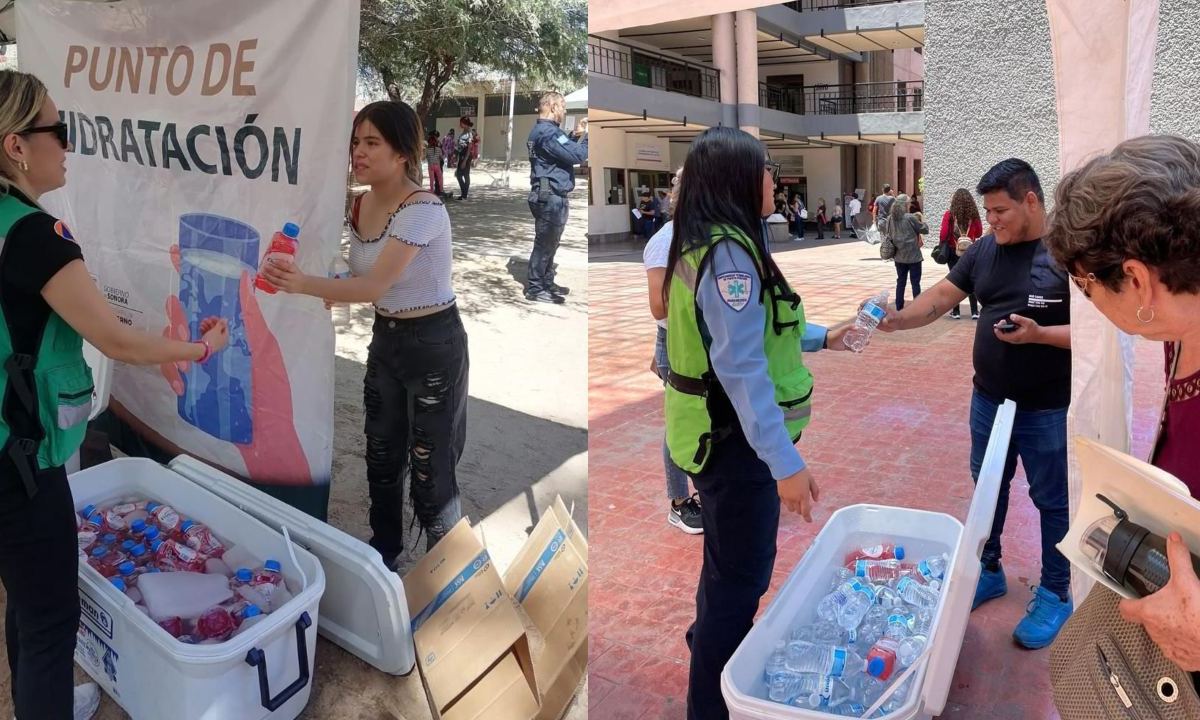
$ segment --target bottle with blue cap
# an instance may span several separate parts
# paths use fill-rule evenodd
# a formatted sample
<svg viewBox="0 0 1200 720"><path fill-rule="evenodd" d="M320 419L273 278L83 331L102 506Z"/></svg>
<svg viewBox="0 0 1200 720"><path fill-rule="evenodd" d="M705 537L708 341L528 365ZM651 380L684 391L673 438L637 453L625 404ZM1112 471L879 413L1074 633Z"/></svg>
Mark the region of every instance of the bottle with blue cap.
<svg viewBox="0 0 1200 720"><path fill-rule="evenodd" d="M235 636L246 632L256 625L268 619L269 616L262 611L256 604L249 604L243 612L243 617L241 623L233 635Z"/></svg>
<svg viewBox="0 0 1200 720"><path fill-rule="evenodd" d="M298 246L299 225L289 222L284 225L282 230L275 234L260 266L260 272L255 283L257 289L269 294L275 294L278 290L265 277L261 272L269 263L276 264L284 264L294 262Z"/></svg>
<svg viewBox="0 0 1200 720"><path fill-rule="evenodd" d="M147 525L145 521L140 519L137 519L132 522L130 526L130 533L132 538L138 540L143 538L147 529Z"/></svg>

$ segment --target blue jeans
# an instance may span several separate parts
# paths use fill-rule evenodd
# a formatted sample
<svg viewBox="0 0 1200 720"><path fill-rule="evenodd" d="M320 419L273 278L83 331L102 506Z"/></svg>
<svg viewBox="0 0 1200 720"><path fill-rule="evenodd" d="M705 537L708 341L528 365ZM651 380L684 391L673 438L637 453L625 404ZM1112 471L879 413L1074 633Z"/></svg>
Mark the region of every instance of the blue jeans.
<svg viewBox="0 0 1200 720"><path fill-rule="evenodd" d="M920 283L922 271L922 262L910 263L895 262L897 277L895 303L897 311L902 310L905 303L904 295L908 279L911 278L914 301L921 293Z"/></svg>
<svg viewBox="0 0 1200 720"><path fill-rule="evenodd" d="M662 447L664 470L667 483L667 496L673 500L681 500L689 497L688 488L688 475L673 463L665 438ZM669 366L666 345L666 329L660 326L657 329L655 352L655 361L659 376L663 379L665 384Z"/></svg>
<svg viewBox="0 0 1200 720"><path fill-rule="evenodd" d="M774 565L780 508L777 486L767 465L755 454L736 422L731 435L714 444L705 469L691 478L700 496L704 533L703 561L696 598L697 614L685 637L691 653L687 707L687 720L726 720L729 716L720 686L721 671L751 628L762 597L768 589Z"/></svg>
<svg viewBox="0 0 1200 720"><path fill-rule="evenodd" d="M1028 480L1031 500L1039 511L1042 552L1041 586L1061 596L1068 595L1070 580L1070 562L1054 547L1065 535L1070 521L1067 478L1066 421L1067 409L1017 412L1002 478L991 534L984 547L981 560L987 565L1001 560L1001 538L1007 513L1010 488L1019 455ZM993 423L1000 404L976 391L972 395L970 422L972 441L970 464L972 479L977 482Z"/></svg>

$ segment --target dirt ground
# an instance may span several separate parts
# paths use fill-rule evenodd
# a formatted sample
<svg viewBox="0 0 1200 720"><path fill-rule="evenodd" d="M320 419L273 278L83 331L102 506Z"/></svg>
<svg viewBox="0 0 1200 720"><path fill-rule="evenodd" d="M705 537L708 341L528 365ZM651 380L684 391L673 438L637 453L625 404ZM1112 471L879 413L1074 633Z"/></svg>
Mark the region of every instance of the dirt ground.
<svg viewBox="0 0 1200 720"><path fill-rule="evenodd" d="M502 573L544 511L560 493L586 534L587 500L587 297L586 184L581 184L572 195L571 218L558 253L558 283L573 290L564 306L530 303L522 298L522 283L533 236L533 224L525 198L528 179L527 164L514 164L509 189L492 182L503 177L501 164L483 162L474 172L469 199L447 203L454 232L455 287L469 338L471 367L468 442L457 472L465 515L481 526L492 556ZM362 406L362 382L373 313L369 306L340 306L332 312L338 332L336 367L335 440L329 523L361 539L368 538ZM322 638L318 644L311 699L301 719L421 720L431 717L418 672L402 679L384 675ZM565 717L580 720L588 714L586 678ZM0 669L0 719L11 716L9 673ZM116 720L129 717L106 696L97 719ZM424 553L424 538L417 548L410 547L400 561L402 574ZM87 679L77 665L77 680Z"/></svg>

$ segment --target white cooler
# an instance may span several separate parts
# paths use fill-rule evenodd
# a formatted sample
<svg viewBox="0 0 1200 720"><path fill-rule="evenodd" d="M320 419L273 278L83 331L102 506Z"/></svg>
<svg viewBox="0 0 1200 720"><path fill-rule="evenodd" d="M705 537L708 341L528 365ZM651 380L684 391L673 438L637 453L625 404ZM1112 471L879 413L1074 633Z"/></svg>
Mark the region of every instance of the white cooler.
<svg viewBox="0 0 1200 720"><path fill-rule="evenodd" d="M797 620L810 621L818 603L829 591L830 577L852 547L891 540L904 545L907 557L920 558L943 551L951 556L929 640L929 647L915 674L915 681L904 706L883 717L893 720L926 719L942 713L963 640L980 571L980 554L990 531L1015 414L1015 404L1006 401L997 414L965 526L951 515L899 507L856 505L843 508L834 513L790 575L771 604L735 652L721 674L721 687L732 720L804 719L830 719L836 715L767 701L763 667L777 640L785 638Z"/></svg>
<svg viewBox="0 0 1200 720"><path fill-rule="evenodd" d="M128 458L114 460L69 476L75 507L106 503L131 495L159 500L213 529L224 540L247 549L259 559L279 559L294 599L245 633L214 645L186 645L172 638L90 566L80 565L79 588L82 614L76 651L76 660L134 720L292 720L304 709L311 694L317 631L386 673L408 674L415 662L405 596L399 577L385 568L377 553L362 542L192 458L180 456L168 468L146 459Z"/></svg>

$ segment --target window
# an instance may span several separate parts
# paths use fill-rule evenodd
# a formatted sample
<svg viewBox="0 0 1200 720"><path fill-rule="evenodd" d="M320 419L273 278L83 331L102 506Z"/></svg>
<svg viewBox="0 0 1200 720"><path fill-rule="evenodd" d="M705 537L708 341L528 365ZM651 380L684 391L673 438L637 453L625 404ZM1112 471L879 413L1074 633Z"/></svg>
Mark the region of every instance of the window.
<svg viewBox="0 0 1200 720"><path fill-rule="evenodd" d="M625 171L622 169L610 168L604 168L604 181L605 205L625 205L627 198L627 192L625 180Z"/></svg>
<svg viewBox="0 0 1200 720"><path fill-rule="evenodd" d="M896 193L907 193L907 187L906 164L904 157L897 157L897 182Z"/></svg>

